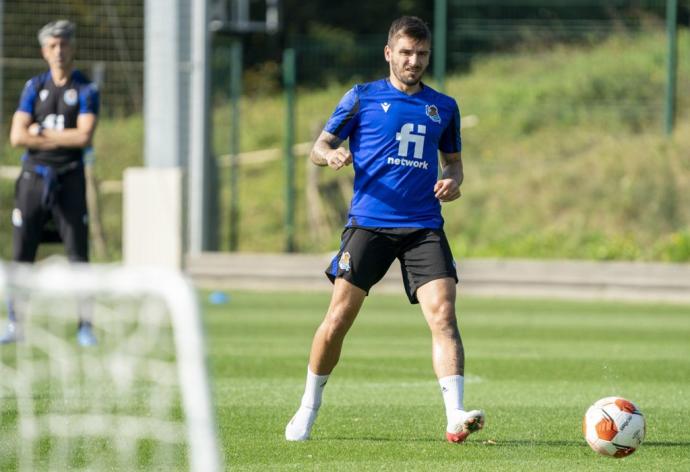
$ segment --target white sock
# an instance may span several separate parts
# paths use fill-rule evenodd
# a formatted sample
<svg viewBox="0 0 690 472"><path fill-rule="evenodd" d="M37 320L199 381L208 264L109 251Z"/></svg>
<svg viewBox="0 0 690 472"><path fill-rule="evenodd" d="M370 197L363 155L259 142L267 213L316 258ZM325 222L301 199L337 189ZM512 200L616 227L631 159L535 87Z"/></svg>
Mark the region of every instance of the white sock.
<svg viewBox="0 0 690 472"><path fill-rule="evenodd" d="M92 313L93 309L93 305L87 298L83 298L78 300L78 306L77 306L79 322L79 327L83 322L91 324Z"/></svg>
<svg viewBox="0 0 690 472"><path fill-rule="evenodd" d="M317 375L311 372L308 368L305 390L300 407L287 426L285 432L286 439L290 441L303 441L309 439L312 427L316 419L321 402L323 390L330 375Z"/></svg>
<svg viewBox="0 0 690 472"><path fill-rule="evenodd" d="M439 383L441 387L447 418L449 423L454 419L458 410L464 411L463 399L464 389L464 377L460 375L453 375L445 377L439 379Z"/></svg>
<svg viewBox="0 0 690 472"><path fill-rule="evenodd" d="M308 366L307 372L307 376L305 390L301 402L301 406L312 409L318 410L321 404L323 391L330 375L319 375L312 373Z"/></svg>

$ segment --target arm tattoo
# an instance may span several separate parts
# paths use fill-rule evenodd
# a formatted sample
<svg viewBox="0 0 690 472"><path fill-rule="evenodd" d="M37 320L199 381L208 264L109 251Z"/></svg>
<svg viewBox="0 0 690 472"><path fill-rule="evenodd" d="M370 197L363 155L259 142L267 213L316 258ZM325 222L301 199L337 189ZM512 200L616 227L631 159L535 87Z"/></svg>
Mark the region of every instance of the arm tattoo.
<svg viewBox="0 0 690 472"><path fill-rule="evenodd" d="M313 147L310 155L311 159L314 164L323 166L328 165L326 157L327 153L336 148L344 141L337 136L322 130L321 134L317 139Z"/></svg>

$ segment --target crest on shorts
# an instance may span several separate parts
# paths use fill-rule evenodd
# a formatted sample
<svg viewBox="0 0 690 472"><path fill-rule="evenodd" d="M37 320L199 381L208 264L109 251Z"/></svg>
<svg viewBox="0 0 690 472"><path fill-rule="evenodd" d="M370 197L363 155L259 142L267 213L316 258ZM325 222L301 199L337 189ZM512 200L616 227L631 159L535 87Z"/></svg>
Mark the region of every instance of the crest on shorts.
<svg viewBox="0 0 690 472"><path fill-rule="evenodd" d="M338 265L339 268L344 271L349 271L351 267L350 264L350 260L351 256L349 252L344 252L341 256Z"/></svg>
<svg viewBox="0 0 690 472"><path fill-rule="evenodd" d="M14 226L18 228L22 226L23 222L22 213L20 209L16 208L14 208L12 214L12 222Z"/></svg>
<svg viewBox="0 0 690 472"><path fill-rule="evenodd" d="M437 106L432 104L433 105L427 105L425 106L427 115L433 122L441 124L441 119Z"/></svg>
<svg viewBox="0 0 690 472"><path fill-rule="evenodd" d="M72 106L76 104L78 99L78 94L76 90L77 89L69 89L67 90L66 90L63 96L64 101L68 106Z"/></svg>

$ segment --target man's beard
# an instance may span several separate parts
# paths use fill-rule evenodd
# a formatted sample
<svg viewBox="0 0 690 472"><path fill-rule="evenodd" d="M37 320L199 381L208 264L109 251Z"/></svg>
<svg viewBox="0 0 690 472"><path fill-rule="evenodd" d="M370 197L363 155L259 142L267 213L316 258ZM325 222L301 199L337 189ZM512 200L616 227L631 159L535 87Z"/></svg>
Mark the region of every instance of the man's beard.
<svg viewBox="0 0 690 472"><path fill-rule="evenodd" d="M406 75L409 71L404 69L399 73L395 73L396 78L402 83L408 86L415 86L420 82L423 75L423 70L413 71L414 77L410 77Z"/></svg>

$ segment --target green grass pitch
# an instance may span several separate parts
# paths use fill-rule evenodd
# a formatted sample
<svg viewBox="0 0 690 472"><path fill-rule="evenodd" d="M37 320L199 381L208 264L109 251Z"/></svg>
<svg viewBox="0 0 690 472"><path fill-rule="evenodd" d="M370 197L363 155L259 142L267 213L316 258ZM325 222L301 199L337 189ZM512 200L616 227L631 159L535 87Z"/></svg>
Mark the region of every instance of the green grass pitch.
<svg viewBox="0 0 690 472"><path fill-rule="evenodd" d="M594 471L599 470L690 471L690 306L679 305L459 298L459 319L467 356L465 402L468 408L483 408L487 414L487 427L460 446L447 443L444 437L445 419L441 395L431 367L430 336L418 307L409 305L404 296L380 295L374 289L346 340L341 360L326 388L320 415L309 442L292 444L284 440L284 427L300 402L311 338L327 307L329 294L231 292L229 304L208 304L208 293L201 292L217 421L226 470L246 471L288 470L359 471ZM603 458L589 449L581 435L581 419L587 407L600 397L618 394L637 402L647 418L647 438L639 451L626 459ZM16 413L10 390L0 390L0 433L8 433L0 443L0 470L17 470ZM102 465L91 470L119 470L116 457L105 457L112 447L108 438L78 440L72 463L78 468L95 459ZM155 461L145 443L138 449L140 470L185 470L185 450L177 446L164 465ZM41 442L37 450L37 470L49 470L50 443ZM52 402L49 392L39 392L34 400L39 411ZM61 331L72 346L74 321L70 317ZM6 365L11 366L12 347L4 346L0 352ZM138 396L131 409L147 406L147 396ZM103 338L98 350L106 348L107 338Z"/></svg>
<svg viewBox="0 0 690 472"><path fill-rule="evenodd" d="M431 367L430 336L418 307L409 305L403 297L377 294L374 289L346 340L341 360L326 388L320 415L308 443L287 443L283 437L284 427L300 401L311 339L328 303L328 294L274 294L232 293L229 304L204 306L219 431L228 470L429 471L643 470L690 471L690 306L648 304L486 299L460 297L457 305L466 354L465 404L469 408L483 408L487 415L487 427L460 446L445 442L443 402ZM604 458L591 451L582 438L581 421L586 408L598 398L617 394L637 402L647 418L647 438L639 451L625 459Z"/></svg>

